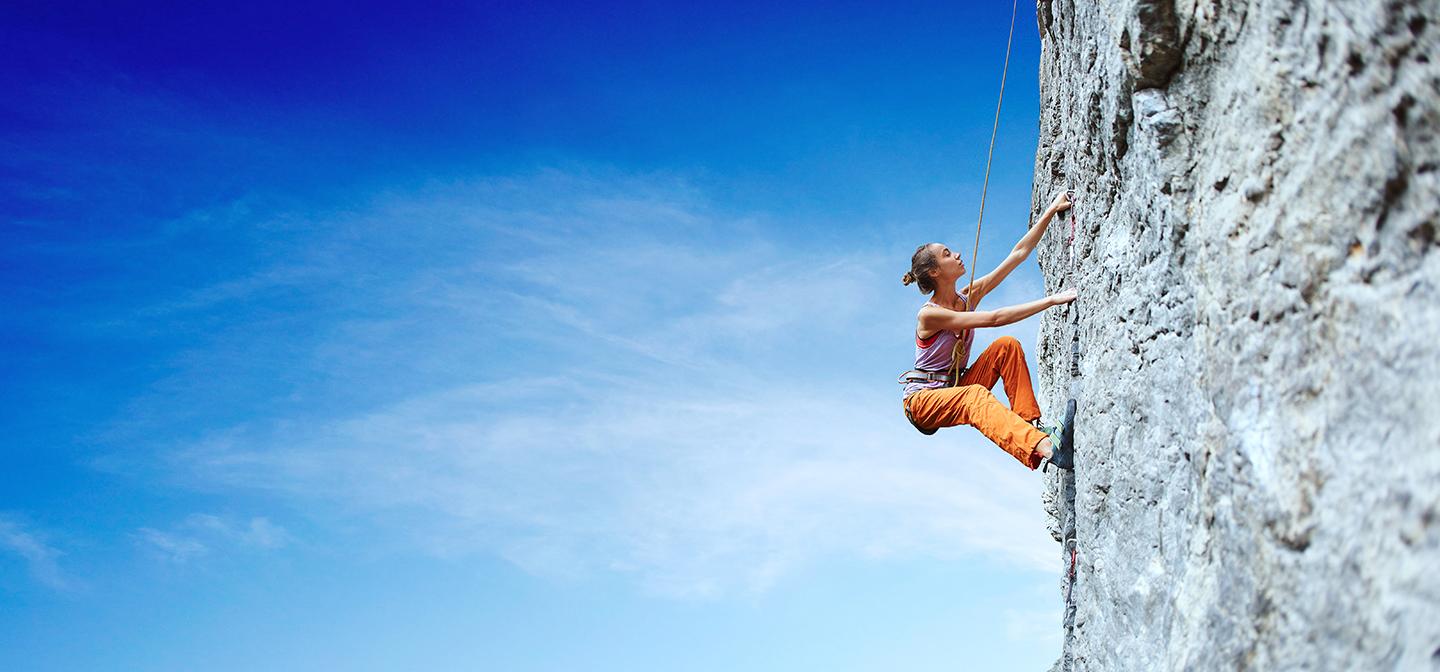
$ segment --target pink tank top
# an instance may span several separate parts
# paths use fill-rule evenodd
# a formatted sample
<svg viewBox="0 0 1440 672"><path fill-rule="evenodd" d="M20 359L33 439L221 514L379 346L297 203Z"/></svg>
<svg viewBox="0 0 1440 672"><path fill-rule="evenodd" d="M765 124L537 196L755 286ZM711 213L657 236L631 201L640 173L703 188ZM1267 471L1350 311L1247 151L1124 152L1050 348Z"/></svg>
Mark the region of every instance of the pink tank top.
<svg viewBox="0 0 1440 672"><path fill-rule="evenodd" d="M941 330L932 335L929 339L920 339L916 334L915 369L925 371L948 371L952 365L952 356L957 342L961 343L958 354L961 359L962 367L967 363L974 337L973 329L959 331ZM945 387L945 383L937 381L929 382L910 382L904 387L903 396L907 397L918 390ZM968 309L968 298L962 293L960 299ZM942 307L928 300L924 305Z"/></svg>

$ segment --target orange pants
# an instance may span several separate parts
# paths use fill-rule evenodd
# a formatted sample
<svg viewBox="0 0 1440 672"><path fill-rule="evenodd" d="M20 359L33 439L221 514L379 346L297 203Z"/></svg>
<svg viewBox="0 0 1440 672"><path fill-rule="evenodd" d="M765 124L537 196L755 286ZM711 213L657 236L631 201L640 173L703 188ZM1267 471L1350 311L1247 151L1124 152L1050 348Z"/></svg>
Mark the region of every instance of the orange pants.
<svg viewBox="0 0 1440 672"><path fill-rule="evenodd" d="M1031 469L1037 468L1043 458L1034 448L1048 436L1028 422L1041 416L1033 391L1029 370L1020 344L1016 338L1006 336L998 339L981 354L954 387L920 390L904 400L905 410L917 425L926 429L964 425L972 426ZM1008 409L989 391L998 380L1003 381L1003 388L1012 403Z"/></svg>

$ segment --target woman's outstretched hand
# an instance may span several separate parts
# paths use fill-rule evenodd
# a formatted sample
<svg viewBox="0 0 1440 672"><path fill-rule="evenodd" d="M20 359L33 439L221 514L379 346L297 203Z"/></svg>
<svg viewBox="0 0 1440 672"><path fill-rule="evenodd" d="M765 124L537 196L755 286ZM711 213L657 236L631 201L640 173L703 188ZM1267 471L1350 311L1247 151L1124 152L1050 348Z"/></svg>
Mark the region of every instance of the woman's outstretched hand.
<svg viewBox="0 0 1440 672"><path fill-rule="evenodd" d="M1048 298L1052 301L1053 305L1062 305L1070 303L1076 300L1078 294L1076 290L1071 288L1052 295Z"/></svg>
<svg viewBox="0 0 1440 672"><path fill-rule="evenodd" d="M1072 204L1068 197L1068 192L1062 190L1054 198L1049 206L1049 211L1057 213L1062 212L1071 208Z"/></svg>

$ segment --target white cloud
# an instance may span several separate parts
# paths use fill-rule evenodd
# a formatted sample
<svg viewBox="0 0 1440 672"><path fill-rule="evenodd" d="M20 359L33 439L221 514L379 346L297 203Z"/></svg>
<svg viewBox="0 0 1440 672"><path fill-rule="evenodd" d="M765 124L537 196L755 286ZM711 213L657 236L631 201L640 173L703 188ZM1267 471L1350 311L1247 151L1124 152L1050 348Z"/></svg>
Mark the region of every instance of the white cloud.
<svg viewBox="0 0 1440 672"><path fill-rule="evenodd" d="M256 271L252 277L301 283L297 290L366 306L366 316L327 324L311 357L285 363L289 375L347 375L347 385L367 390L409 389L358 409L306 408L213 430L168 452L168 465L193 486L265 494L299 506L335 508L437 555L493 553L541 575L572 576L598 570L631 573L653 590L690 596L763 589L799 566L833 555L880 557L991 555L1025 567L1048 568L1053 551L1041 519L1038 479L968 427L924 439L903 420L893 375L908 365L907 320L918 302L889 277L897 264L874 250L795 245L755 232L756 217L724 214L685 184L662 178L613 178L545 172L529 178L452 184L375 203L372 208L316 227L336 232L279 256L278 268L306 267L317 253L322 274ZM208 552L207 523L193 518L178 531L141 530L144 541L182 561ZM195 296L235 301L268 283L237 281ZM345 278L342 294L316 277ZM446 384L426 384L433 371L445 372Z"/></svg>
<svg viewBox="0 0 1440 672"><path fill-rule="evenodd" d="M18 520L10 516L0 516L0 550L5 550L22 558L27 565L30 575L38 582L48 587L59 590L71 588L72 583L61 570L57 560L62 554L59 550L45 542L43 537Z"/></svg>
<svg viewBox="0 0 1440 672"><path fill-rule="evenodd" d="M205 483L266 490L290 498L321 498L365 514L400 513L416 539L438 555L495 551L537 573L565 575L596 567L639 573L650 586L673 593L706 592L734 587L763 588L783 570L827 554L959 556L971 552L992 553L1037 569L1051 565L1053 551L1043 533L1034 478L968 429L950 430L929 441L910 436L894 400L862 389L830 389L821 394L754 388L723 399L695 393L657 395L641 386L581 394L557 383L524 396L538 411L498 412L490 406L493 388L452 390L300 433L245 433L216 439L178 456L182 464ZM567 410L549 411L552 397L568 397L575 403Z"/></svg>
<svg viewBox="0 0 1440 672"><path fill-rule="evenodd" d="M184 564L218 551L253 549L267 550L281 548L289 543L290 535L285 529L264 517L252 517L247 522L205 513L194 513L167 531L146 527L139 528L134 534L141 545L164 560L177 564Z"/></svg>
<svg viewBox="0 0 1440 672"><path fill-rule="evenodd" d="M141 542L164 559L173 563L182 564L209 553L210 548L197 539L172 533L163 532L150 528L143 527L137 530L137 536Z"/></svg>

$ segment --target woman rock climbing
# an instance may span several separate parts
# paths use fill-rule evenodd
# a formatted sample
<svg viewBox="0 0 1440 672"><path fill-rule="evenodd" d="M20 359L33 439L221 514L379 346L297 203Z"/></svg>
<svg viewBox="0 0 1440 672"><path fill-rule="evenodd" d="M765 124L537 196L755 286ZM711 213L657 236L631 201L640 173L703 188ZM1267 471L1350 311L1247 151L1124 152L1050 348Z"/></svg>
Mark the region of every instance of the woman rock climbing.
<svg viewBox="0 0 1440 672"><path fill-rule="evenodd" d="M976 310L980 302L1029 256L1055 215L1068 209L1071 204L1066 194L1060 193L999 266L960 291L957 284L967 272L961 258L942 243L931 243L918 248L912 258L912 268L903 278L904 284L917 283L921 292L932 295L917 314L915 369L901 376L900 382L905 383L903 405L907 418L923 433L932 434L941 427L971 425L1028 467L1035 470L1045 460L1063 469L1073 469L1073 436L1074 400L1068 402L1063 424L1043 432L1038 423L1041 413L1036 401L1025 356L1017 339L1001 336L966 368L975 329L1002 326L1023 320L1050 307L1070 303L1077 298L1073 289L1033 301L989 311ZM999 379L1012 407L1007 408L989 391Z"/></svg>

